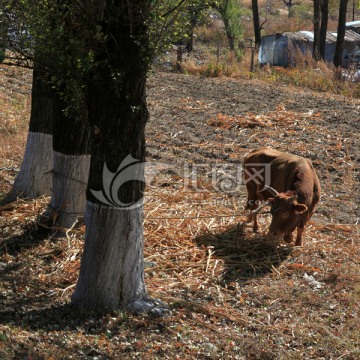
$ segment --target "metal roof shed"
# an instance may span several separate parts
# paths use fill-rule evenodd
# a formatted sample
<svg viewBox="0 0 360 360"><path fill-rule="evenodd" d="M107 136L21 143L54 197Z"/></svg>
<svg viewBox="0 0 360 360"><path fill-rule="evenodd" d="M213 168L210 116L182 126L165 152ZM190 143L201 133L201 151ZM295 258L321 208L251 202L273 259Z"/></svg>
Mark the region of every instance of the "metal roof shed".
<svg viewBox="0 0 360 360"><path fill-rule="evenodd" d="M360 20L358 20L356 21L348 22L345 24L346 28L346 30L351 30L359 34L360 34Z"/></svg>
<svg viewBox="0 0 360 360"><path fill-rule="evenodd" d="M288 33L279 33L268 35L263 37L261 42L258 59L261 64L267 64L286 67L291 65L295 65L296 53L300 51L303 54L311 54L313 49L313 42L314 36L313 32L307 31L298 31L300 32ZM351 57L351 53L360 43L360 35L348 29L345 34L343 58L344 60L344 66L347 66L348 57ZM337 34L332 32L328 32L327 35L325 51L325 60L332 63L336 45Z"/></svg>

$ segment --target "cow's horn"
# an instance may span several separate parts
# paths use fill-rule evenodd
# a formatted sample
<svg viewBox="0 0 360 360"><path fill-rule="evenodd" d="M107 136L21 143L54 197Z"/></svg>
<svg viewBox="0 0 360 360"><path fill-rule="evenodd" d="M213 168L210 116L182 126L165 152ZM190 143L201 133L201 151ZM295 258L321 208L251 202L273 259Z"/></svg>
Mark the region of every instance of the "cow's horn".
<svg viewBox="0 0 360 360"><path fill-rule="evenodd" d="M264 189L260 191L268 190L275 196L279 194L279 192L275 189L267 185L264 185Z"/></svg>
<svg viewBox="0 0 360 360"><path fill-rule="evenodd" d="M291 197L288 199L288 203L291 203L299 198L298 197L295 193L295 195Z"/></svg>
<svg viewBox="0 0 360 360"><path fill-rule="evenodd" d="M256 209L250 212L253 214L256 214L262 209L266 206L269 205L269 202L266 202L260 206Z"/></svg>

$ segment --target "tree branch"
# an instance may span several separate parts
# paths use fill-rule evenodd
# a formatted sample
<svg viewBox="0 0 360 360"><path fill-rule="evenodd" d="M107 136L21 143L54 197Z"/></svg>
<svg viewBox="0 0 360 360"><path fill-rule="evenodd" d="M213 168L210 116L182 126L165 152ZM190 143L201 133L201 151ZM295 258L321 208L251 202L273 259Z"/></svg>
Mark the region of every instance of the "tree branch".
<svg viewBox="0 0 360 360"><path fill-rule="evenodd" d="M166 17L175 11L186 1L188 0L181 0L178 4L164 14L163 13L162 17Z"/></svg>
<svg viewBox="0 0 360 360"><path fill-rule="evenodd" d="M260 30L263 30L265 28L263 27L265 23L266 23L268 19L265 19L260 25Z"/></svg>

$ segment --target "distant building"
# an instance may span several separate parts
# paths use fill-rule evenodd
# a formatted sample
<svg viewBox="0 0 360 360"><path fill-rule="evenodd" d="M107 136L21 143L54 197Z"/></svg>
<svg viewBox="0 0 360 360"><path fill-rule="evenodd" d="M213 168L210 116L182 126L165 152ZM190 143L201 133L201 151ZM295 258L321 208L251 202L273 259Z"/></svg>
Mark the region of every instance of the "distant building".
<svg viewBox="0 0 360 360"><path fill-rule="evenodd" d="M267 64L286 67L295 65L298 54L311 55L313 50L314 33L309 31L298 31L300 32L288 33L279 33L263 36L260 47L258 56L260 64ZM346 67L360 55L360 34L357 33L351 30L346 30L344 42L343 61L343 66ZM325 52L325 62L332 62L334 57L336 44L337 33L331 32L327 32Z"/></svg>
<svg viewBox="0 0 360 360"><path fill-rule="evenodd" d="M360 20L356 20L358 21L347 22L346 25L346 30L351 30L359 34L360 34Z"/></svg>

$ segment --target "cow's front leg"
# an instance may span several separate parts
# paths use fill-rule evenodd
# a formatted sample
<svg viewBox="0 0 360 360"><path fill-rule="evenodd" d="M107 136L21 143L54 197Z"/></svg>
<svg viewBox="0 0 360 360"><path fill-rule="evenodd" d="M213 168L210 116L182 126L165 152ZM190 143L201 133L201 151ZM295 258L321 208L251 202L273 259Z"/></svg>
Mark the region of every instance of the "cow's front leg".
<svg viewBox="0 0 360 360"><path fill-rule="evenodd" d="M259 228L257 216L257 213L253 213L255 214L252 214L253 218L253 232L255 233L257 232Z"/></svg>
<svg viewBox="0 0 360 360"><path fill-rule="evenodd" d="M257 218L257 214L256 212L252 212L254 211L258 208L257 201L258 201L254 194L252 194L248 196L248 202L247 200L246 210L250 210L250 214L249 212L247 219L247 222L253 222L253 231L256 232L258 231L259 227Z"/></svg>
<svg viewBox="0 0 360 360"><path fill-rule="evenodd" d="M249 223L253 222L253 232L257 232L259 228L257 217L257 215L258 214L250 212L252 213L248 214L247 218L247 222Z"/></svg>
<svg viewBox="0 0 360 360"><path fill-rule="evenodd" d="M296 239L295 246L303 246L303 242L302 237L304 229L303 227L298 227L297 230L297 235Z"/></svg>

